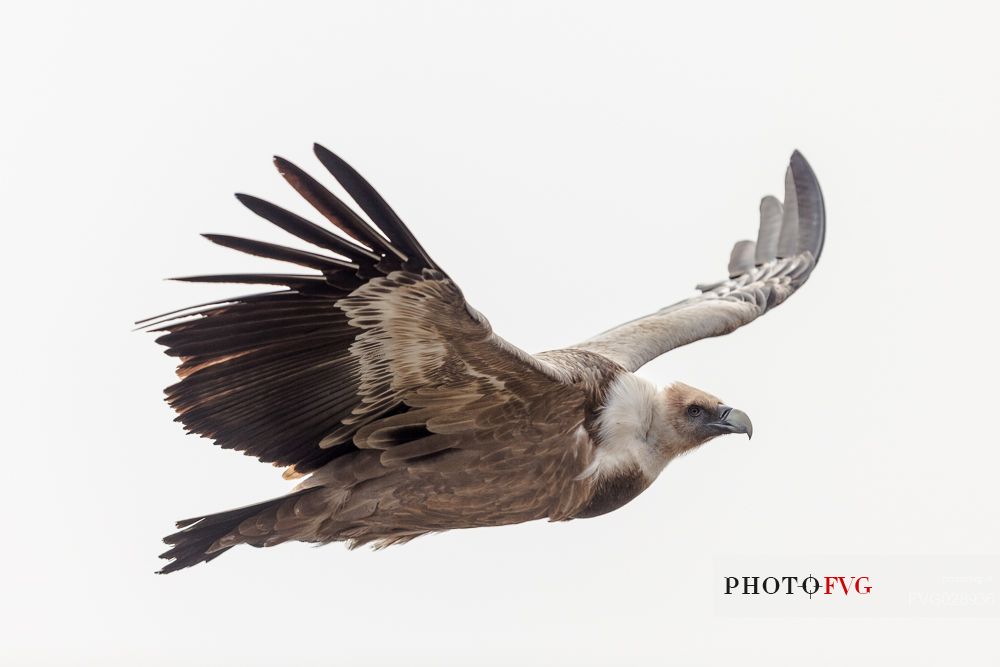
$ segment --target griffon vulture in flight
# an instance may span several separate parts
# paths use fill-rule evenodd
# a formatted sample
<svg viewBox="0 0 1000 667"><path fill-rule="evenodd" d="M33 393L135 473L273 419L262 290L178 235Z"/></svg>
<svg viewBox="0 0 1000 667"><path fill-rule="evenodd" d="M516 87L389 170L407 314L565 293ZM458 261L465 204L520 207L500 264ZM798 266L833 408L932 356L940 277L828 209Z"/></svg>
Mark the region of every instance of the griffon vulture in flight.
<svg viewBox="0 0 1000 667"><path fill-rule="evenodd" d="M500 337L376 191L342 159L317 144L315 155L368 217L364 219L319 182L285 159L274 159L281 176L330 224L318 225L266 201L245 194L237 197L252 212L320 250L313 252L230 236L206 235L212 242L246 253L298 265L301 272L198 276L180 280L280 286L279 290L228 299L178 311L142 322L179 362L179 381L165 391L186 430L286 469L285 478L303 478L291 494L250 506L182 521L168 538L163 574L209 561L241 543L263 548L291 540L383 547L447 529L511 524L545 518L556 521L597 516L619 508L645 490L674 457L725 433L753 434L749 417L707 392L679 383L661 389L633 373L652 359L684 344L732 332L781 304L807 280L821 254L825 228L824 202L814 173L800 152L793 153L785 176L785 202L769 196L761 200L758 238L734 245L725 279L698 287L700 294L561 350L530 355Z"/></svg>

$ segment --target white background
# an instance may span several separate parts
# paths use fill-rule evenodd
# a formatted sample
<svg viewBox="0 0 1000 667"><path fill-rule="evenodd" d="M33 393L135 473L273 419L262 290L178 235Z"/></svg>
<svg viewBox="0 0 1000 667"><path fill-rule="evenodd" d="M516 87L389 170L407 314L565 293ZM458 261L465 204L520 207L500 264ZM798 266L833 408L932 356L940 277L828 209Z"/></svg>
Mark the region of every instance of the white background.
<svg viewBox="0 0 1000 667"><path fill-rule="evenodd" d="M892 563L955 563L920 570L912 588L936 587L971 557L1000 578L996 321L1000 124L1000 18L988 3L827 3L394 3L20 3L6 7L0 30L0 219L3 225L3 432L1 658L7 664L261 664L426 665L511 664L845 664L997 664L1000 608L941 610L941 618L897 604L893 615L872 619L849 604L838 617L757 618L719 613L720 575L719 562L773 563L776 575L790 562L846 568L829 574L892 576ZM284 268L212 246L195 234L217 232L286 241L229 196L244 190L309 213L269 164L273 152L321 172L309 149L315 140L342 154L373 182L502 335L532 352L562 346L689 295L695 283L723 277L731 242L755 234L758 197L781 190L786 157L797 147L811 160L826 193L829 227L824 258L809 284L784 307L737 333L671 353L641 371L659 384L682 378L746 410L755 420L755 439L723 438L672 464L650 490L619 512L593 520L453 532L378 553L291 544L265 551L238 548L212 564L166 577L152 575L173 520L276 496L289 488L275 469L182 433L161 397L173 368L149 335L129 331L136 319L243 289L163 282L163 276Z"/></svg>

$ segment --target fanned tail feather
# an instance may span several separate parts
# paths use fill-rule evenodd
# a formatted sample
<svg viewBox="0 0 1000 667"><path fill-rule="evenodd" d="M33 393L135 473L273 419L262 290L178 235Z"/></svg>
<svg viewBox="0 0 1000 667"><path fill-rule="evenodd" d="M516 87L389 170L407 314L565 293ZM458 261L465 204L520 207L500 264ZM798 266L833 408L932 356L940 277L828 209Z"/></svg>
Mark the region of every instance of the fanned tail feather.
<svg viewBox="0 0 1000 667"><path fill-rule="evenodd" d="M238 544L247 543L256 546L269 546L285 539L280 536L276 538L274 532L278 526L278 514L282 508L293 508L305 496L317 491L318 487L304 489L292 494L244 507L180 521L175 525L181 530L164 538L164 542L172 546L159 557L172 560L157 572L165 574L213 560Z"/></svg>

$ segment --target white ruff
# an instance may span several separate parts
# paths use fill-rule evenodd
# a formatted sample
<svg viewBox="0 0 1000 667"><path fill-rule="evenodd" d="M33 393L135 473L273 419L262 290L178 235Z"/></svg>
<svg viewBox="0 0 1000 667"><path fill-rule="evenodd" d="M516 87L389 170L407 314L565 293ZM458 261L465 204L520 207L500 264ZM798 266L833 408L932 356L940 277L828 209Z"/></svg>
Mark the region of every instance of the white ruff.
<svg viewBox="0 0 1000 667"><path fill-rule="evenodd" d="M624 373L615 380L609 389L607 401L601 409L597 424L601 437L601 445L596 448L593 461L578 478L582 479L597 475L602 476L625 469L638 467L650 482L657 477L669 459L657 446L653 421L659 411L657 388L653 383L630 373Z"/></svg>

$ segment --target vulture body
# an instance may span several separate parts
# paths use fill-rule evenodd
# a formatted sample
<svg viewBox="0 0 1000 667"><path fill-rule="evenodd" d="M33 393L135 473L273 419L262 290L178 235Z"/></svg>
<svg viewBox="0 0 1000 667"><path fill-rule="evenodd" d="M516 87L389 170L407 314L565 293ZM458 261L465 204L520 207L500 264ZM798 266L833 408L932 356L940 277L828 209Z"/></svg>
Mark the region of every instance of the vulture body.
<svg viewBox="0 0 1000 667"><path fill-rule="evenodd" d="M314 252L230 236L205 235L212 242L247 253L297 265L309 272L197 276L179 280L274 285L280 289L205 304L143 321L179 363L179 381L165 391L186 430L286 469L285 478L302 478L291 494L248 507L181 521L167 541L165 573L209 561L241 543L263 548L290 540L387 546L437 531L548 519L554 521L597 516L615 510L645 490L672 458L726 432L753 434L749 417L706 392L678 383L659 389L633 372L660 354L700 339L729 333L782 303L807 280L821 253L825 229L823 199L813 171L798 151L793 154L786 174L784 203L771 196L762 200L758 240L738 242L732 252L728 279L699 287L700 294L567 348L531 356L498 336L376 191L342 159L317 144L315 154L368 218L364 218L319 182L285 159L274 159L283 178L331 224L321 226L261 199L236 195L251 211L318 249Z"/></svg>

